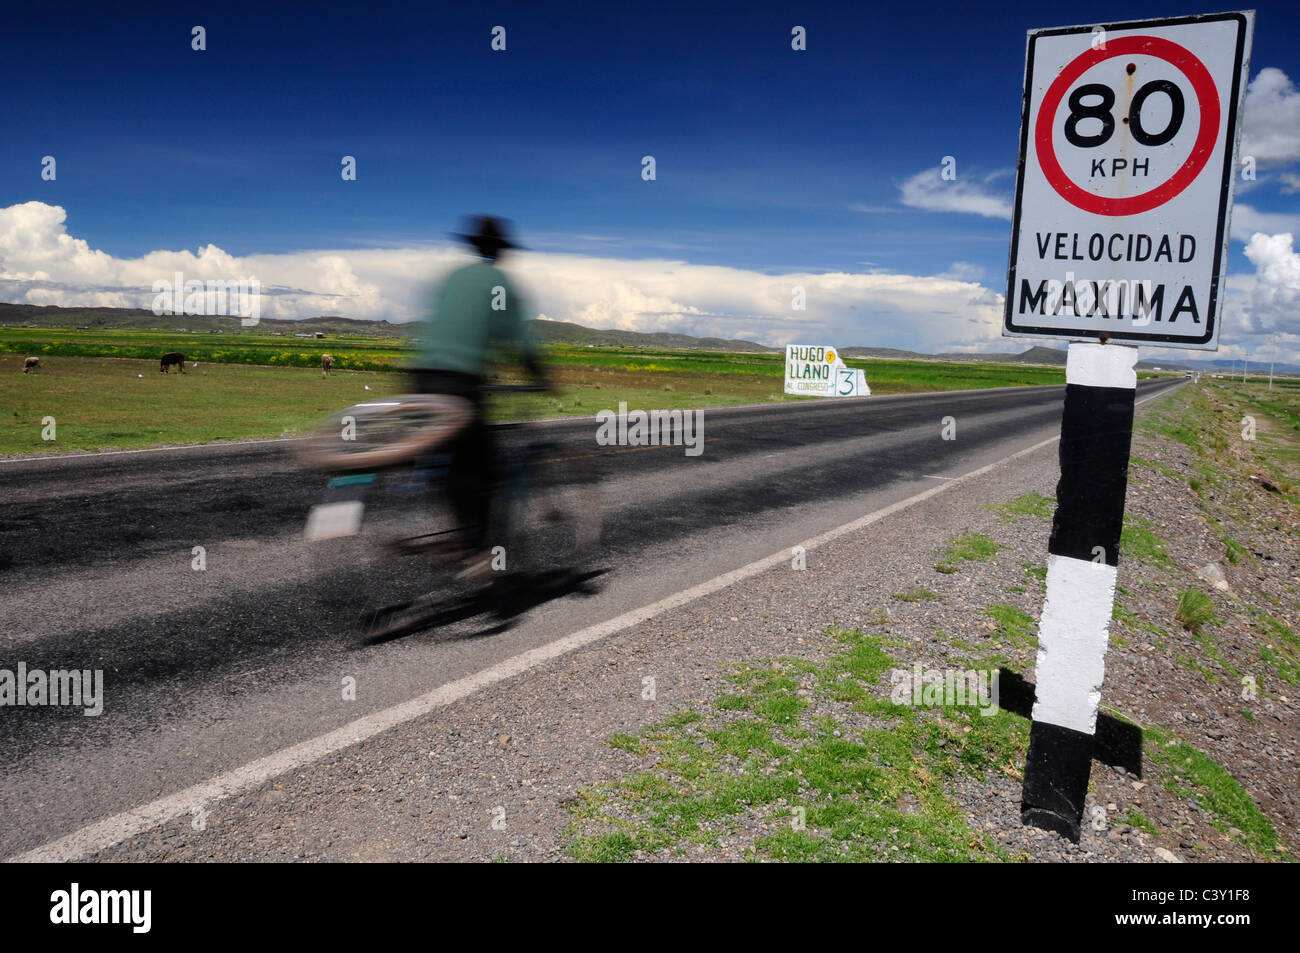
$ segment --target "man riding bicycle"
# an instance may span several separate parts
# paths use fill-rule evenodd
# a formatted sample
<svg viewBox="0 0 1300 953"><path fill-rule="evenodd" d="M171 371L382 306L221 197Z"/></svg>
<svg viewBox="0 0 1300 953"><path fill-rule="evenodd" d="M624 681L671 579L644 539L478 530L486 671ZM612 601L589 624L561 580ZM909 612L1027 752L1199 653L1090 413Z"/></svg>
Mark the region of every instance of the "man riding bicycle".
<svg viewBox="0 0 1300 953"><path fill-rule="evenodd" d="M511 240L505 220L489 216L476 216L459 236L474 248L481 260L454 270L435 293L432 311L423 326L420 364L415 377L419 392L463 397L473 404L473 416L444 449L451 457L448 490L452 510L463 533L463 567L458 579L483 579L491 575L491 540L493 508L503 469L485 418L482 389L492 356L516 351L529 377L545 387L548 383L527 329L524 304L507 275L496 265L504 251L520 247Z"/></svg>

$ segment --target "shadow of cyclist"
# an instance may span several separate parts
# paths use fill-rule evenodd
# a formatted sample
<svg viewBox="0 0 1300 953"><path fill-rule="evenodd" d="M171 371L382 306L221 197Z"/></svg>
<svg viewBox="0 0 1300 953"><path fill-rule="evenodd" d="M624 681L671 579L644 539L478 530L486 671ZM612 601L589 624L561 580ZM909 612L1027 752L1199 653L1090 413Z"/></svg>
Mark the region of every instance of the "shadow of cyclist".
<svg viewBox="0 0 1300 953"><path fill-rule="evenodd" d="M360 645L373 646L418 633L442 628L483 616L487 617L488 627L451 636L458 639L475 638L498 634L514 627L529 611L544 604L570 595L593 596L600 592L601 586L597 581L607 570L554 569L540 572L514 574L473 590L452 601L441 601L424 609L408 604L380 610L368 619L367 635Z"/></svg>

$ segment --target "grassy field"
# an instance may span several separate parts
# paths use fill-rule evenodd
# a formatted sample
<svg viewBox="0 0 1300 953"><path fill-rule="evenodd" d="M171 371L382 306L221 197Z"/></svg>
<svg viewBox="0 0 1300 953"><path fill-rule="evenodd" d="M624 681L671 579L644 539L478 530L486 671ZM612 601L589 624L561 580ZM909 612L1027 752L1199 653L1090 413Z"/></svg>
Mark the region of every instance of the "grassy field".
<svg viewBox="0 0 1300 953"><path fill-rule="evenodd" d="M1269 448L1269 459L1284 467L1289 467L1291 475L1300 470L1300 419L1300 379L1276 379L1271 389L1266 382L1252 379L1244 383L1227 383L1222 386L1247 402L1248 408L1271 419L1271 424L1263 428L1257 438Z"/></svg>
<svg viewBox="0 0 1300 953"><path fill-rule="evenodd" d="M0 327L0 355L37 356L46 362L55 357L106 357L157 360L164 352L179 351L190 360L206 363L258 364L274 366L319 367L322 352L334 356L336 368L380 371L401 369L413 352L410 343L396 339L332 335L323 339L300 338L245 331L230 334L184 333L172 330L155 331L122 329L28 328Z"/></svg>
<svg viewBox="0 0 1300 953"><path fill-rule="evenodd" d="M340 372L323 381L320 370L211 364L187 369L186 375L159 373L157 360L62 357L38 374L21 374L21 358L3 354L0 358L0 454L123 449L260 437L278 437L366 396L361 379L397 383L397 376ZM54 418L56 440L41 438L46 417Z"/></svg>
<svg viewBox="0 0 1300 953"><path fill-rule="evenodd" d="M585 789L566 803L573 818L568 851L575 859L590 862L626 861L641 852L693 857L688 851L716 847L720 836L747 841L746 859L797 861L1003 861L1013 859L989 833L972 828L948 789L962 777L983 783L987 774L1022 762L1028 738L1028 723L1002 710L987 718L964 708L899 704L880 696L879 683L889 670L903 665L894 656L903 646L883 636L832 627L839 650L822 663L794 658L763 659L737 665L722 673L723 693L704 709L681 711L635 735L615 734L607 744L627 753L635 766L618 780Z"/></svg>
<svg viewBox="0 0 1300 953"><path fill-rule="evenodd" d="M157 331L0 328L0 455L121 449L279 436L302 432L322 417L365 398L409 390L403 371L416 363L417 353L409 343L393 339L330 336L319 340L250 333L221 335ZM779 354L552 346L545 349L548 366L560 389L556 395L509 395L495 399L491 412L497 420L592 414L626 401L630 408L689 408L814 399L782 394L783 356ZM1063 383L1062 368L1010 364L850 359L848 365L863 368L874 394ZM158 355L172 350L184 353L190 365L185 376L158 373ZM318 366L321 352L337 359L332 377L323 379ZM21 374L24 356L42 357L41 373ZM53 440L44 420L54 418Z"/></svg>
<svg viewBox="0 0 1300 953"><path fill-rule="evenodd" d="M635 732L607 736L617 770L562 802L570 814L568 853L577 860L1025 861L1044 857L1014 850L1015 838L995 834L1006 822L960 792L1023 774L1030 723L1003 710L987 718L961 706L896 704L886 675L936 651L920 634L935 621L959 618L953 610L908 619L907 612L961 597L947 578L978 567L983 587L1001 583L1022 599L983 605L988 632L936 633L955 651L942 663L964 671L1023 670L1037 648L1037 607L1025 588L1045 585L1046 566L1024 560L1025 535L994 538L965 529L940 550L933 587L864 591L856 605L867 617L862 629L831 628L832 647L812 657L759 658L731 663L712 684L714 693ZM1137 681L1127 685L1111 673L1104 703L1109 714L1142 727L1145 761L1142 783L1114 782L1095 772L1089 786L1089 818L1113 796L1101 819L1134 859L1148 859L1156 846L1189 858L1227 843L1262 861L1289 860L1287 803L1273 792L1291 789L1289 763L1262 769L1251 759L1277 737L1294 737L1294 719L1285 705L1300 683L1300 639L1296 628L1297 585L1291 566L1300 497L1300 381L1242 382L1205 379L1152 406L1140 419L1122 542L1121 576L1109 638L1114 648L1141 647ZM1002 527L1026 519L1040 521L1034 558L1038 561L1056 500L1032 491L1004 502L972 504L997 515ZM1209 557L1228 571L1236 591L1205 591L1198 572ZM1026 573L1020 579L995 564L1008 549ZM1245 417L1255 418L1256 440L1240 436ZM1263 703L1243 692L1247 672ZM1274 486L1267 490L1249 478L1262 473ZM1167 717L1178 722L1177 731L1154 720Z"/></svg>

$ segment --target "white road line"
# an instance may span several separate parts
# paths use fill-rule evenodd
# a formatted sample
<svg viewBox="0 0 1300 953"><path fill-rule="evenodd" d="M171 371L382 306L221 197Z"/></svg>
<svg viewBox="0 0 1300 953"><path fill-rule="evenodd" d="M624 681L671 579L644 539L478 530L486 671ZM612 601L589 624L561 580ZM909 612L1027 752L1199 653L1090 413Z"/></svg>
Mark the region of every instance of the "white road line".
<svg viewBox="0 0 1300 953"><path fill-rule="evenodd" d="M1163 390L1156 394L1135 402L1135 407L1143 404L1158 397L1162 396L1178 388L1174 387L1167 390Z"/></svg>
<svg viewBox="0 0 1300 953"><path fill-rule="evenodd" d="M274 753L182 791L97 822L5 861L67 863L106 849L217 800L242 794L277 776L308 765L533 668L759 574L788 560L792 550L784 550L638 609L581 630L444 685L408 701L361 718L338 729ZM800 544L806 551L822 546L1056 442L1058 435L875 511Z"/></svg>

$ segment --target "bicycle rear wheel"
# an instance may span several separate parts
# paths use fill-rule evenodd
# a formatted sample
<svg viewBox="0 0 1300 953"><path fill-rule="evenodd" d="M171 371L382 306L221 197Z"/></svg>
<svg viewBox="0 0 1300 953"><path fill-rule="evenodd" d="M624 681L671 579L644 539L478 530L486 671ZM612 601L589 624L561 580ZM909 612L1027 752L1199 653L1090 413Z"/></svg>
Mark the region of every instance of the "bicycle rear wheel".
<svg viewBox="0 0 1300 953"><path fill-rule="evenodd" d="M473 404L466 398L448 395L430 394L426 395L403 395L357 404L330 418L302 442L296 452L310 466L330 472L367 472L408 464L418 456L445 443L470 422L474 412Z"/></svg>
<svg viewBox="0 0 1300 953"><path fill-rule="evenodd" d="M549 443L539 443L532 446L506 477L501 500L501 519L495 537L505 541L509 566L535 574L582 569L590 563L600 539L603 517L601 487L591 454Z"/></svg>

